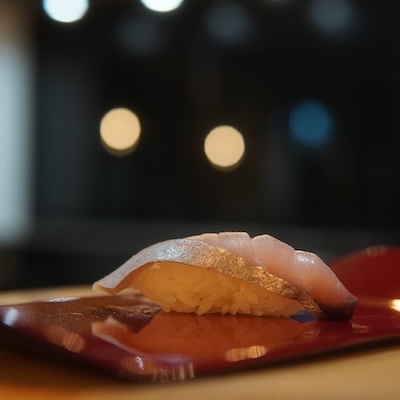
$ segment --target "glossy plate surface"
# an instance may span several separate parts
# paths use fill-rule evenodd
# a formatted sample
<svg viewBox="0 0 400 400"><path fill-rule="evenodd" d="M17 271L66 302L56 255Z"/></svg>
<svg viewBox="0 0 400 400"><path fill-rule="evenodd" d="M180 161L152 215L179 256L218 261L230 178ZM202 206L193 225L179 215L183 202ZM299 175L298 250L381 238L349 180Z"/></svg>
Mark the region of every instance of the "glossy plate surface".
<svg viewBox="0 0 400 400"><path fill-rule="evenodd" d="M158 311L157 307L140 295L108 296L89 298L64 298L20 305L0 307L0 339L30 351L80 361L126 379L162 382L180 380L216 373L225 373L255 367L261 367L331 352L379 344L389 341L400 341L400 248L389 248L377 247L342 258L330 264L332 268L346 286L359 300L352 320L344 322L332 321L315 321L301 322L293 319L238 316L169 314Z"/></svg>

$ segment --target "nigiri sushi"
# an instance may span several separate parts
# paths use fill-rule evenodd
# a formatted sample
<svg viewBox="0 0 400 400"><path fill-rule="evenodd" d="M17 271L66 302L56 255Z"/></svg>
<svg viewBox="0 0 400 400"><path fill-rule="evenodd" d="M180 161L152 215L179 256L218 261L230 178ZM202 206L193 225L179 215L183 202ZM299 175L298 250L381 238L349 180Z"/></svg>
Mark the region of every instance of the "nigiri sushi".
<svg viewBox="0 0 400 400"><path fill-rule="evenodd" d="M330 268L314 253L296 250L289 245L267 234L251 237L246 232L224 232L205 234L160 242L143 249L110 274L94 283L93 289L115 295L124 289L131 288L138 290L148 298L158 304L163 311L203 314L243 314L261 316L289 317L302 312L306 312L319 319L334 319L345 320L351 318L357 299L349 292Z"/></svg>

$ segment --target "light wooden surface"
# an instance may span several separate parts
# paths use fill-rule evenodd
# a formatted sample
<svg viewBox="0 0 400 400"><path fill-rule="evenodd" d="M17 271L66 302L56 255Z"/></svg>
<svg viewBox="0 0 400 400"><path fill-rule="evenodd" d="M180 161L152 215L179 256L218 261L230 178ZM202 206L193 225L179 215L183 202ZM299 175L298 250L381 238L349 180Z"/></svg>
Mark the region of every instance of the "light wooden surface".
<svg viewBox="0 0 400 400"><path fill-rule="evenodd" d="M162 399L168 400L211 399L225 400L238 399L373 399L400 399L400 347L378 348L361 352L344 354L283 366L214 377L196 379L182 383L166 384L141 384L125 382L88 370L26 356L0 346L0 399L89 399L132 399L139 400ZM47 289L46 290L11 292L0 293L0 304L11 304L58 297L81 296L92 295L91 289L84 287Z"/></svg>

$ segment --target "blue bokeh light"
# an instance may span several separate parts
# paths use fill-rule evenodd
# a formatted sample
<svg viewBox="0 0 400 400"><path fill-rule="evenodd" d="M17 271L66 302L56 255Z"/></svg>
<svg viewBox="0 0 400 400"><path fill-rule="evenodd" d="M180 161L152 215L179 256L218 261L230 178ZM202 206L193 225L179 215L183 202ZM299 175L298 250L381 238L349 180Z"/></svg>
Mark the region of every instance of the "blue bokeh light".
<svg viewBox="0 0 400 400"><path fill-rule="evenodd" d="M357 18L356 10L353 4L348 0L314 0L310 5L310 16L315 26L325 33L332 34L341 34L345 33L355 25Z"/></svg>
<svg viewBox="0 0 400 400"><path fill-rule="evenodd" d="M306 146L311 147L319 147L325 145L329 138L332 132L332 115L328 108L320 101L313 99L306 99L296 104L291 110L289 116L289 122L290 132L297 141Z"/></svg>
<svg viewBox="0 0 400 400"><path fill-rule="evenodd" d="M225 45L234 45L243 43L249 38L252 32L252 21L245 7L239 3L229 0L219 0L210 7L206 16L206 28L211 36L220 44Z"/></svg>

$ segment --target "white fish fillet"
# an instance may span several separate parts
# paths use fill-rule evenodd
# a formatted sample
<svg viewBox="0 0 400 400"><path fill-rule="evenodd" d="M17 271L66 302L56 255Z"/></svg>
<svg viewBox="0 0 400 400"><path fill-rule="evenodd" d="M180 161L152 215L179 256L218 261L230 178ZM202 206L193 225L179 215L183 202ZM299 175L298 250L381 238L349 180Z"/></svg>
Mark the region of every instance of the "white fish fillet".
<svg viewBox="0 0 400 400"><path fill-rule="evenodd" d="M222 233L209 233L182 239L174 239L158 243L144 249L132 257L117 269L94 284L94 289L114 294L130 286L130 276L139 268L151 263L167 261L191 265L212 270L259 285L275 293L287 298L295 299L301 303L307 311L320 318L339 319L347 319L351 318L357 299L347 290L334 273L318 256L313 253L295 250L287 244L269 235L262 235L252 238L245 232L224 232Z"/></svg>

